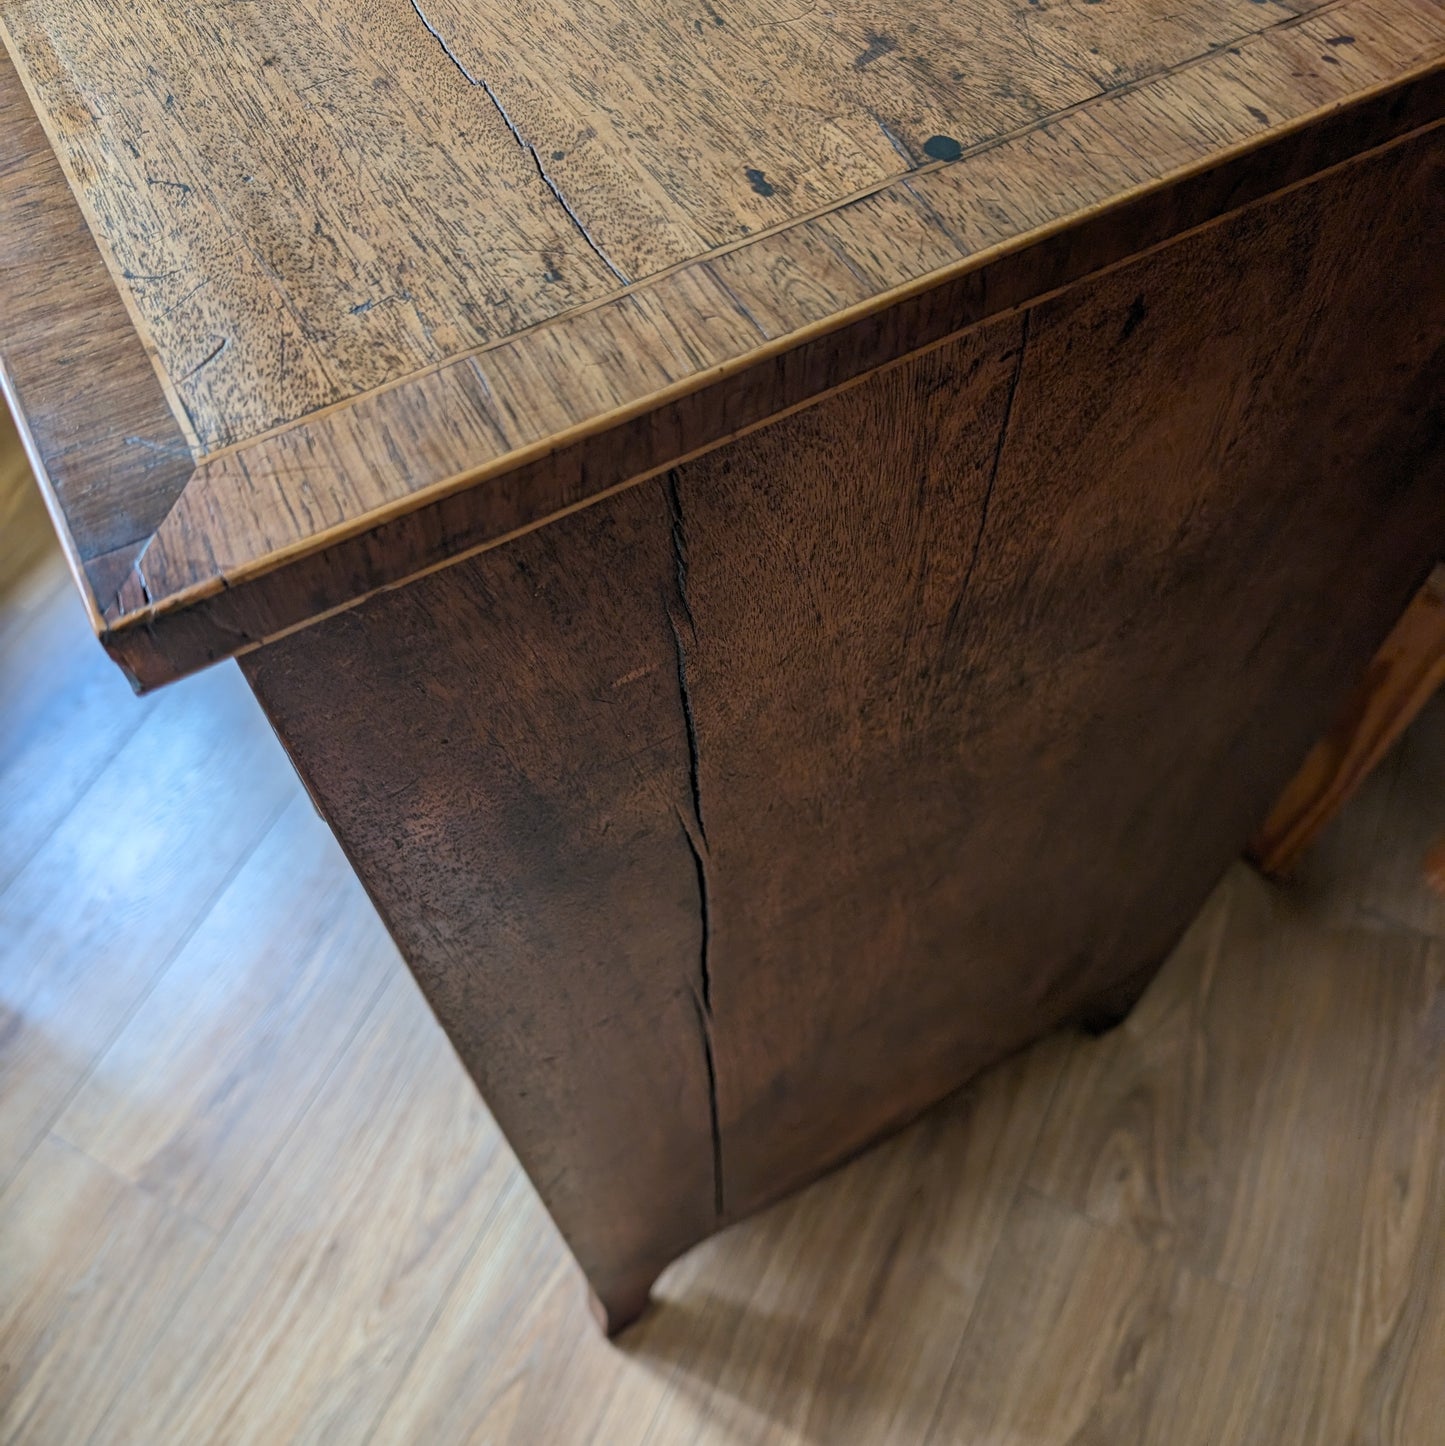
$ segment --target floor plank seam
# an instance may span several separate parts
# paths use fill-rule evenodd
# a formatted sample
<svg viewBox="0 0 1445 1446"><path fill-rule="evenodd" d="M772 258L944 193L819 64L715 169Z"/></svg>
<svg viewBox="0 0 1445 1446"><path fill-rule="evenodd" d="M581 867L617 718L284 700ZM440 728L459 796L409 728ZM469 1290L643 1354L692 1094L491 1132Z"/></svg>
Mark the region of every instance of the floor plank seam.
<svg viewBox="0 0 1445 1446"><path fill-rule="evenodd" d="M273 1172L291 1140L309 1114L317 1098L350 1049L375 1010L391 980L383 977L374 988L372 996L326 1068L321 1073L291 1125L278 1139L271 1159L239 1201L223 1228L214 1232L211 1247L195 1269L190 1284L178 1294L173 1307L164 1320L153 1329L151 1342L134 1364L129 1381L120 1382L106 1405L105 1415L109 1417L133 1381L144 1380L147 1367L158 1351L172 1322L179 1317L214 1260L221 1255L234 1229ZM101 1436L92 1433L85 1446L108 1446ZM272 822L272 827L294 800L287 800Z"/></svg>
<svg viewBox="0 0 1445 1446"><path fill-rule="evenodd" d="M508 1181L499 1188L478 1228L474 1239L462 1256L446 1287L438 1293L436 1304L417 1336L416 1344L409 1354L405 1365L399 1373L391 1399L382 1401L372 1422L359 1440L358 1446L370 1446L383 1423L393 1401L402 1395L414 1369L447 1306L452 1299L496 1217L513 1190L526 1183L518 1179L519 1171L514 1170Z"/></svg>
<svg viewBox="0 0 1445 1446"><path fill-rule="evenodd" d="M99 1066L133 1019L183 952L269 832L276 825L289 802L287 798L273 811L203 903L196 916L171 947L147 984L130 1006L122 1012L115 1027L95 1051L89 1065L66 1093L28 1148L24 1150L8 1176L0 1180L0 1199L10 1187L43 1139L52 1132L70 1105L91 1080Z"/></svg>
<svg viewBox="0 0 1445 1446"><path fill-rule="evenodd" d="M0 878L0 905L4 901L10 889L21 876L34 858L71 817L121 752L139 733L149 714L143 705L135 710L138 714L128 731L123 723L117 731L115 746L96 767L64 810L44 831L21 861L14 867L8 877Z"/></svg>
<svg viewBox="0 0 1445 1446"><path fill-rule="evenodd" d="M1039 1110L1033 1141L1021 1164L1019 1177L1010 1195L1009 1203L1001 1215L1000 1226L979 1274L974 1296L959 1330L956 1345L931 1415L921 1438L920 1446L932 1446L939 1428L942 1411L949 1398L966 1342L972 1330L986 1292L988 1280L994 1271L1005 1239L1008 1221L1014 1214L1028 1182L1029 1173L1042 1136L1050 1118L1065 1076L1068 1057L1081 1046L1079 1040L1071 1040L1065 1057L1056 1069L1045 1099Z"/></svg>

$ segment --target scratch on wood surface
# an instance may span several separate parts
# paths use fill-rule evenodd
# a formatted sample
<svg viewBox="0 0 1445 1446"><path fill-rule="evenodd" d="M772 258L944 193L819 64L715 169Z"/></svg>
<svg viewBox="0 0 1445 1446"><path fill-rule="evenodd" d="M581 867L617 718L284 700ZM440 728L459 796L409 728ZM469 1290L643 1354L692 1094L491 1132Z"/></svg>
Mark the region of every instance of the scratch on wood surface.
<svg viewBox="0 0 1445 1446"><path fill-rule="evenodd" d="M703 1046L708 1085L712 1147L714 1188L714 1209L719 1218L725 1214L725 1199L722 1143L716 1073L710 1016L699 999L694 994L693 1001L698 1020Z"/></svg>
<svg viewBox="0 0 1445 1446"><path fill-rule="evenodd" d="M630 278L614 264L581 220L560 188L543 165L537 148L529 142L521 142L530 154L542 180L552 193L586 243L623 285L630 285Z"/></svg>
<svg viewBox="0 0 1445 1446"><path fill-rule="evenodd" d="M551 192L574 227L592 251L623 285L630 285L630 279L610 259L588 230L558 185L546 170L536 146L525 137L485 78L473 74L455 53L445 38L421 8L420 0L410 0L413 10L448 58L468 83L484 92L520 147L530 155L540 178Z"/></svg>
<svg viewBox="0 0 1445 1446"><path fill-rule="evenodd" d="M907 145L895 131L885 122L875 114L874 119L883 135L893 149L907 164L910 169L915 168L918 163Z"/></svg>
<svg viewBox="0 0 1445 1446"><path fill-rule="evenodd" d="M711 971L710 960L711 928L710 892L703 848L680 807L677 811L682 830L694 863L698 887L701 930L701 942L699 967L700 999L706 1013L711 1019Z"/></svg>
<svg viewBox="0 0 1445 1446"><path fill-rule="evenodd" d="M453 51L448 43L421 8L419 0L411 0L412 7L420 20L448 57L470 85L477 86L481 83L467 68ZM502 118L506 119L505 111Z"/></svg>
<svg viewBox="0 0 1445 1446"><path fill-rule="evenodd" d="M696 721L692 705L684 641L672 608L664 604L673 639L680 699L686 728L689 756L689 779L696 826L703 848L707 841L700 786L700 755ZM677 487L676 473L674 469L668 473L667 481L676 600L692 638L696 641L696 626L687 589L688 573L685 531Z"/></svg>
<svg viewBox="0 0 1445 1446"><path fill-rule="evenodd" d="M134 573L144 599L147 606L152 606L154 601L142 567L146 549L154 539L153 535L138 555L132 564Z"/></svg>
<svg viewBox="0 0 1445 1446"><path fill-rule="evenodd" d="M222 339L209 353L187 371L177 378L177 383L188 381L197 375L230 348L232 339L228 337Z"/></svg>
<svg viewBox="0 0 1445 1446"><path fill-rule="evenodd" d="M1016 396L1022 372L1029 336L1031 312L1026 309L1022 315L1020 332L1015 364L1007 392L996 446L980 510L979 522L967 567L957 594L950 608L943 634L945 638L951 637L968 591L980 556L991 504L1010 430Z"/></svg>
<svg viewBox="0 0 1445 1446"><path fill-rule="evenodd" d="M678 806L676 811L683 837L693 862L697 884L700 931L698 965L698 985L690 989L701 1037L708 1089L715 1213L721 1218L725 1211L724 1165L713 1029L711 948L712 944L712 910L705 843L699 839L685 812Z"/></svg>
<svg viewBox="0 0 1445 1446"><path fill-rule="evenodd" d="M194 461L192 454L182 443L162 443L150 438L137 435L128 435L123 439L125 446L137 446L164 456L173 456L183 460Z"/></svg>
<svg viewBox="0 0 1445 1446"><path fill-rule="evenodd" d="M672 599L664 592L663 607L673 641L680 706L686 731L691 815L680 806L675 809L696 876L700 930L697 985L691 990L703 1044L708 1086L712 1140L715 1211L721 1217L725 1204L722 1144L713 1038L712 959L712 914L708 848L701 793L699 740L689 681L683 627L695 644L697 632L688 589L687 537L675 468L666 477L674 587Z"/></svg>
<svg viewBox="0 0 1445 1446"><path fill-rule="evenodd" d="M686 729L689 757L689 779L693 809L700 838L706 845L706 832L702 814L699 769L699 755L696 724L692 706L687 670L685 649L677 622L670 608L666 612L673 639L680 700Z"/></svg>
<svg viewBox="0 0 1445 1446"><path fill-rule="evenodd" d="M715 267L705 260L701 267L728 298L739 314L752 325L763 339L769 339L771 335L748 307L745 302L728 283L722 273Z"/></svg>

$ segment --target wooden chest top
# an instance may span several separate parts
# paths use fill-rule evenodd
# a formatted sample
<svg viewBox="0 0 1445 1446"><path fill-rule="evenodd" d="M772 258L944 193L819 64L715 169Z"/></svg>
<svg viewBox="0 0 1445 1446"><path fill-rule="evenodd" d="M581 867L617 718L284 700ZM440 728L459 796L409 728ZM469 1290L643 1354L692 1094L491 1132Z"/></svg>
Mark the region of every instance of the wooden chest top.
<svg viewBox="0 0 1445 1446"><path fill-rule="evenodd" d="M926 9L894 0L235 0L4 0L0 68L0 349L6 381L102 638L143 686L229 655L651 474L933 343L1440 117L1445 10L1436 0L965 0Z"/></svg>

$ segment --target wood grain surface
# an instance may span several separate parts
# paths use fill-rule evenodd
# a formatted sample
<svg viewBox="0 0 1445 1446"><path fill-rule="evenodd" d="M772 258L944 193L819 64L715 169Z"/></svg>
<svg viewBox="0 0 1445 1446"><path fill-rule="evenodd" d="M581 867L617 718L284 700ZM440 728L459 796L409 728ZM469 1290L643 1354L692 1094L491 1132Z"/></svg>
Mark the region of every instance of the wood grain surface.
<svg viewBox="0 0 1445 1446"><path fill-rule="evenodd" d="M5 55L0 52L0 196L0 289L0 381L26 438L39 479L49 490L57 531L82 582L82 594L97 624L142 546L169 511L195 467L141 339L130 325L121 297ZM104 388L105 405L95 405L95 388Z"/></svg>
<svg viewBox="0 0 1445 1446"><path fill-rule="evenodd" d="M64 344L0 320L0 351L74 547L99 631L138 685L149 686L261 642L661 470L902 357L1438 119L1444 102L1445 18L1430 0L1336 0L1321 7L1120 1L1094 9L976 0L923 17L897 4L777 12L772 5L601 6L562 22L544 5L513 13L443 0L294 1L198 9L160 0L114 8L63 0L16 0L0 21L36 115L0 66L9 151L3 291L66 317ZM106 304L71 295L54 257L65 247ZM99 347L119 360L87 370L81 352Z"/></svg>
<svg viewBox="0 0 1445 1446"><path fill-rule="evenodd" d="M1137 994L1377 646L1445 539L1440 325L1428 308L1445 228L1421 223L1442 204L1440 148L1424 136L986 327L651 481L245 656L246 674L615 1325L637 1311L656 1272L687 1244L798 1186L1055 1023L1113 1016Z"/></svg>
<svg viewBox="0 0 1445 1446"><path fill-rule="evenodd" d="M1103 21L977 0L922 16L900 0L849 0L826 14L773 0L730 0L721 9L619 0L573 10L533 3L519 10L445 0L270 0L214 9L161 0L117 8L100 0L16 0L5 8L5 33L198 442L209 451L543 320L755 232L782 227L928 163L1227 46L1315 6L1186 0L1169 11L1134 2Z"/></svg>
<svg viewBox="0 0 1445 1446"><path fill-rule="evenodd" d="M1068 1033L1041 1042L838 1173L704 1244L665 1273L655 1311L616 1347L595 1333L564 1246L412 986L370 992L375 968L402 969L337 851L283 767L280 815L243 836L229 822L280 752L223 669L138 703L98 649L56 557L36 592L0 596L0 738L29 740L5 759L85 759L86 771L3 765L4 917L20 897L7 889L71 806L87 810L88 862L22 934L0 928L0 993L13 1021L0 1035L0 1079L38 1030L78 1083L46 1107L31 1149L0 1171L0 1436L25 1442L132 1441L149 1446L318 1440L577 1446L789 1446L1124 1442L1144 1446L1424 1446L1445 1414L1441 1021L1445 1014L1445 900L1421 884L1420 858L1445 832L1445 700L1436 700L1324 833L1285 888L1233 868L1127 1022L1101 1040ZM116 965L155 948L149 912L110 908L136 824L174 777L128 764L105 723L123 715L152 759L182 757L198 736L224 735L215 789L175 789L167 828L189 868L219 840L232 840L225 878L171 896L180 934L139 989L112 995ZM67 957L71 988L37 1000L26 985L33 940L92 910L109 915L106 945ZM90 1002L101 993L118 1005L99 1029ZM440 1120L457 1133L432 1150Z"/></svg>

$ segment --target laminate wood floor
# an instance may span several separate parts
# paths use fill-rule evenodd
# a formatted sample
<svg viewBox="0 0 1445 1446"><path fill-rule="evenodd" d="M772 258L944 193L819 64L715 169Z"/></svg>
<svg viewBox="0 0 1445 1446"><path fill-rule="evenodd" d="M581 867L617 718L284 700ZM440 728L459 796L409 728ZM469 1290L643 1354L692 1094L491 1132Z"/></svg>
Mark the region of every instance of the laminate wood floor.
<svg viewBox="0 0 1445 1446"><path fill-rule="evenodd" d="M845 1170L695 1251L662 1279L657 1309L617 1347L599 1339L562 1246L230 665L137 701L93 641L53 552L0 599L0 1439L25 1442L686 1443L1289 1443L1445 1443L1445 904L1424 886L1420 858L1445 832L1445 706L1432 706L1283 890L1237 866L1222 883L1133 1016L1111 1036L1048 1039Z"/></svg>

